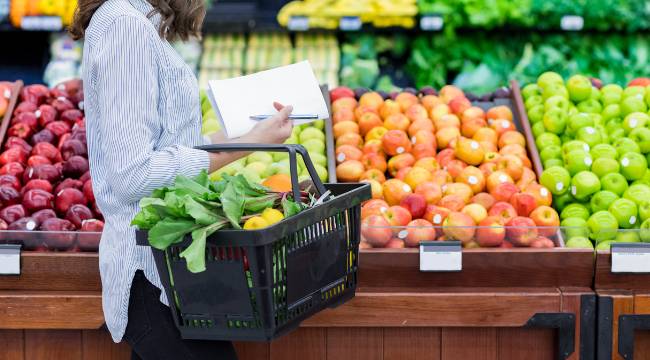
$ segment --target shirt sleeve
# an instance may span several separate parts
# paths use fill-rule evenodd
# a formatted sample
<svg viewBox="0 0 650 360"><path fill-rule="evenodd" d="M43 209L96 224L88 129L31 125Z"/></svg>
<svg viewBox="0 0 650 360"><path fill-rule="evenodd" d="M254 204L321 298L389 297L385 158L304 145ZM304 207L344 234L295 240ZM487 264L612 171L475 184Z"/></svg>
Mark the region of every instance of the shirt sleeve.
<svg viewBox="0 0 650 360"><path fill-rule="evenodd" d="M200 171L209 167L209 156L207 152L180 145L176 145L163 148L155 148L162 126L158 114L160 95L158 61L154 48L160 40L155 32L140 19L133 17L125 16L117 19L107 30L102 40L102 47L95 66L95 89L97 89L98 109L101 115L101 124L98 124L101 134L102 154L108 167L106 173L111 174L111 178L106 180L118 198L126 202L136 202L149 195L155 189L173 184L175 177L180 174L190 177L198 175Z"/></svg>

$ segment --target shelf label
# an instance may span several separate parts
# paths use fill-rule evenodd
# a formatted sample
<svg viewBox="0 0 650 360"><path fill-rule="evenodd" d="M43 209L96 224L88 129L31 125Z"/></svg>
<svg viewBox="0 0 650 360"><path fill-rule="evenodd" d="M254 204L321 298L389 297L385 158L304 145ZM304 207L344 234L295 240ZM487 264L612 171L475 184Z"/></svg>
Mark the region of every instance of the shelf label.
<svg viewBox="0 0 650 360"><path fill-rule="evenodd" d="M361 19L357 16L345 16L340 19L339 26L340 30L345 31L357 31L361 29L362 25Z"/></svg>
<svg viewBox="0 0 650 360"><path fill-rule="evenodd" d="M442 16L438 15L423 15L420 19L420 26L421 30L426 31L439 31L443 28L444 24L444 20Z"/></svg>
<svg viewBox="0 0 650 360"><path fill-rule="evenodd" d="M309 18L305 16L291 16L288 21L287 28L292 31L305 31L309 30Z"/></svg>
<svg viewBox="0 0 650 360"><path fill-rule="evenodd" d="M420 243L420 271L425 272L456 272L462 270L462 247L460 241L424 241Z"/></svg>
<svg viewBox="0 0 650 360"><path fill-rule="evenodd" d="M0 275L20 275L20 252L21 246L12 244L0 244Z"/></svg>
<svg viewBox="0 0 650 360"><path fill-rule="evenodd" d="M611 273L650 273L650 243L613 243L611 246Z"/></svg>
<svg viewBox="0 0 650 360"><path fill-rule="evenodd" d="M63 25L61 17L55 16L24 16L21 21L21 27L23 30L38 31L59 31L63 29Z"/></svg>
<svg viewBox="0 0 650 360"><path fill-rule="evenodd" d="M562 30L567 31L579 31L583 29L584 25L584 19L582 16L572 15L566 15L561 18L561 22L560 26Z"/></svg>

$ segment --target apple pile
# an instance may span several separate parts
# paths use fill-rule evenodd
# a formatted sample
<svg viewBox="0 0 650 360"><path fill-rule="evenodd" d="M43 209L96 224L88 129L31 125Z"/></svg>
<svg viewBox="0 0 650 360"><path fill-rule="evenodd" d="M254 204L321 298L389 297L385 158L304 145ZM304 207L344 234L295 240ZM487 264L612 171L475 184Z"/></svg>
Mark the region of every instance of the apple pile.
<svg viewBox="0 0 650 360"><path fill-rule="evenodd" d="M602 86L599 80L579 75L572 76L565 82L561 76L551 71L539 76L537 83L527 85L522 90L528 115L544 167L540 182L554 194L554 206L560 213L561 225L567 227L567 246L593 248L592 239L599 249L609 249L612 240L628 242L650 241L649 231L633 231L619 232L618 229L650 229L650 171L647 166L650 159L650 79L635 79L625 88L613 84Z"/></svg>
<svg viewBox="0 0 650 360"><path fill-rule="evenodd" d="M51 89L43 85L28 85L21 90L19 102L14 110L0 158L0 230L85 231L97 232L103 229L102 215L95 202L89 173L83 105L83 95L81 80L67 82Z"/></svg>
<svg viewBox="0 0 650 360"><path fill-rule="evenodd" d="M551 205L551 193L537 182L526 151L524 136L516 130L511 109L506 106L495 106L487 110L472 105L461 90L453 86L444 86L438 94L430 89L427 94L404 91L386 99L376 92L356 93L347 88L337 88L331 91L337 179L343 182L368 182L371 186L373 199L364 204L361 211L363 247L416 247L423 240L460 240L465 247L554 247L554 242L548 238L555 235L561 219Z"/></svg>

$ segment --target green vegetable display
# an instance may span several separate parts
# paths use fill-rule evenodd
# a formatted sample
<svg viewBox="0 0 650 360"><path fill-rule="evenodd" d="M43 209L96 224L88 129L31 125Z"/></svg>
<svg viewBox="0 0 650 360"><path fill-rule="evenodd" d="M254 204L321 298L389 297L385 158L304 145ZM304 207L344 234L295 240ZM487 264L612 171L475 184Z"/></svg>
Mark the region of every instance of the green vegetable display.
<svg viewBox="0 0 650 360"><path fill-rule="evenodd" d="M241 229L241 222L269 208L282 208L285 218L297 214L307 206L304 202L313 202L313 198L302 193L305 197L298 202L294 202L290 193L273 192L257 184L249 183L243 175L231 176L224 174L222 181L211 182L206 171L202 171L194 180L184 176L177 176L174 186L155 190L151 196L140 200L141 211L133 219L132 224L142 230L148 230L149 245L160 250L165 250L171 245L182 241L190 233L193 241L180 255L187 263L188 270L195 273L205 271L205 250L207 237L220 229L227 228Z"/></svg>

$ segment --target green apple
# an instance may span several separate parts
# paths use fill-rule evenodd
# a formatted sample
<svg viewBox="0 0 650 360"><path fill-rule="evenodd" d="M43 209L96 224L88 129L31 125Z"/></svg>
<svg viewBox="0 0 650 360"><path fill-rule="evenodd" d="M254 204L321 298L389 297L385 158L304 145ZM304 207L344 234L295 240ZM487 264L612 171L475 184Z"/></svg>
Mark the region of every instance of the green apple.
<svg viewBox="0 0 650 360"><path fill-rule="evenodd" d="M592 90L591 92L590 99L599 100L601 99L601 95L600 91L597 87L593 86L592 85Z"/></svg>
<svg viewBox="0 0 650 360"><path fill-rule="evenodd" d="M590 170L600 178L601 178L607 174L612 173L618 173L620 168L618 161L614 159L608 158L602 157L604 158L599 158L593 161L593 163Z"/></svg>
<svg viewBox="0 0 650 360"><path fill-rule="evenodd" d="M636 231L621 231L617 234L615 242L630 243L635 243L640 242L639 233L638 235Z"/></svg>
<svg viewBox="0 0 650 360"><path fill-rule="evenodd" d="M611 191L619 196L622 196L628 188L628 183L624 176L619 173L611 173L604 176L601 180L601 185L603 190Z"/></svg>
<svg viewBox="0 0 650 360"><path fill-rule="evenodd" d="M310 158L314 164L316 164L327 167L327 158L325 155L318 153L310 152L309 154Z"/></svg>
<svg viewBox="0 0 650 360"><path fill-rule="evenodd" d="M573 140L573 136L571 135L567 132L566 132L560 136L560 139L563 145L565 143Z"/></svg>
<svg viewBox="0 0 650 360"><path fill-rule="evenodd" d="M576 102L580 102L587 99L591 97L592 91L592 86L591 82L587 77L580 75L574 75L568 79L566 85L571 101Z"/></svg>
<svg viewBox="0 0 650 360"><path fill-rule="evenodd" d="M269 174L272 175L279 174L283 174L290 175L290 167L288 161L279 161L281 162L276 162L272 163L269 167Z"/></svg>
<svg viewBox="0 0 650 360"><path fill-rule="evenodd" d="M634 129L646 126L650 121L650 116L644 113L638 112L634 112L627 115L624 119L623 124L623 129L627 132L625 133L629 133Z"/></svg>
<svg viewBox="0 0 650 360"><path fill-rule="evenodd" d="M581 171L576 174L571 180L571 193L576 199L581 200L586 200L590 196L595 193L601 190L601 186L599 178L593 173L589 171Z"/></svg>
<svg viewBox="0 0 650 360"><path fill-rule="evenodd" d="M546 131L542 121L541 121L534 123L532 126L532 131L535 138L536 136L536 138L545 133L545 131Z"/></svg>
<svg viewBox="0 0 650 360"><path fill-rule="evenodd" d="M571 180L571 177L568 171L564 168L560 166L553 166L544 170L540 178L540 183L555 195L560 195L568 191Z"/></svg>
<svg viewBox="0 0 650 360"><path fill-rule="evenodd" d="M273 160L274 162L278 162L289 158L289 157L288 153L282 152L275 152L273 153L272 154Z"/></svg>
<svg viewBox="0 0 650 360"><path fill-rule="evenodd" d="M640 127L632 130L629 134L629 138L636 142L639 146L640 151L645 154L650 152L650 129L645 127Z"/></svg>
<svg viewBox="0 0 650 360"><path fill-rule="evenodd" d="M602 111L602 106L598 100L592 99L588 99L578 103L577 107L578 111L583 112L589 113L600 114Z"/></svg>
<svg viewBox="0 0 650 360"><path fill-rule="evenodd" d="M588 126L578 130L576 134L576 139L584 142L588 144L590 148L602 142L602 138L600 132L596 130L596 128Z"/></svg>
<svg viewBox="0 0 650 360"><path fill-rule="evenodd" d="M607 211L600 211L591 215L587 222L589 228L590 234L590 238L598 242L609 240L613 240L616 236L618 227L618 223L616 219L612 214Z"/></svg>
<svg viewBox="0 0 650 360"><path fill-rule="evenodd" d="M555 208L558 212L562 212L565 208L571 204L575 203L576 201L571 194L567 190L567 192L561 195L557 195L553 196L553 204Z"/></svg>
<svg viewBox="0 0 650 360"><path fill-rule="evenodd" d="M637 205L632 201L624 198L620 198L612 202L608 210L617 220L619 227L624 228L631 228L638 220Z"/></svg>
<svg viewBox="0 0 650 360"><path fill-rule="evenodd" d="M585 205L578 203L567 204L560 213L560 217L562 220L572 218L578 218L586 220L590 217L590 213L589 209Z"/></svg>
<svg viewBox="0 0 650 360"><path fill-rule="evenodd" d="M611 244L615 242L616 241L610 240L606 240L608 241L603 241L597 244L595 250L606 251L612 250L611 249Z"/></svg>
<svg viewBox="0 0 650 360"><path fill-rule="evenodd" d="M301 131L299 137L300 143L302 144L308 140L313 139L319 139L323 141L325 140L325 136L324 132L316 128L312 127L308 127Z"/></svg>
<svg viewBox="0 0 650 360"><path fill-rule="evenodd" d="M566 164L566 168L569 172L571 176L573 176L582 171L586 171L590 170L593 161L589 153L582 150L574 150L564 156L564 163Z"/></svg>
<svg viewBox="0 0 650 360"><path fill-rule="evenodd" d="M622 155L619 162L621 166L621 174L629 181L636 180L642 178L644 174L648 167L647 161L645 157L637 152L629 152Z"/></svg>
<svg viewBox="0 0 650 360"><path fill-rule="evenodd" d="M322 182L328 182L328 173L327 169L323 166L319 164L314 164L314 167L318 175L318 176Z"/></svg>
<svg viewBox="0 0 650 360"><path fill-rule="evenodd" d="M619 199L619 195L607 190L603 190L596 193L591 197L590 203L590 207L592 214L599 211L608 210L610 206L615 200Z"/></svg>
<svg viewBox="0 0 650 360"><path fill-rule="evenodd" d="M557 84L550 84L550 85L542 90L542 94L541 94L544 100L554 96L561 96L569 100L569 96L568 91L564 86L565 85Z"/></svg>
<svg viewBox="0 0 650 360"><path fill-rule="evenodd" d="M584 127L591 126L595 126L594 119L586 113L577 113L570 116L568 120L568 124L567 128L575 133L580 129Z"/></svg>
<svg viewBox="0 0 650 360"><path fill-rule="evenodd" d="M618 128L618 129L609 132L609 135L610 143L613 143L618 140L625 137L625 133L623 129L622 128Z"/></svg>
<svg viewBox="0 0 650 360"><path fill-rule="evenodd" d="M535 95L530 97L525 100L525 106L527 110L532 108L538 105L543 105L544 101L541 95Z"/></svg>
<svg viewBox="0 0 650 360"><path fill-rule="evenodd" d="M317 120L312 123L312 126L319 130L324 131L325 125L325 121L323 120Z"/></svg>
<svg viewBox="0 0 650 360"><path fill-rule="evenodd" d="M590 146L586 143L582 141L576 140L573 140L563 143L562 147L562 151L564 155L565 155L575 150L582 150L586 152L590 152Z"/></svg>
<svg viewBox="0 0 650 360"><path fill-rule="evenodd" d="M245 168L239 172L239 174L244 176L249 183L260 183L262 180L262 178L256 169L249 168Z"/></svg>
<svg viewBox="0 0 650 360"><path fill-rule="evenodd" d="M292 136L298 139L300 134L302 130L303 129L299 126L294 126L292 129L292 131L291 136Z"/></svg>
<svg viewBox="0 0 650 360"><path fill-rule="evenodd" d="M600 91L604 94L608 93L623 94L623 89L620 85L614 84L607 84L602 87Z"/></svg>
<svg viewBox="0 0 650 360"><path fill-rule="evenodd" d="M641 242L646 242L646 243L650 242L650 219L647 219L641 224L639 233Z"/></svg>
<svg viewBox="0 0 650 360"><path fill-rule="evenodd" d="M540 104L535 106L531 108L527 111L527 115L531 124L541 123L543 119L544 113L545 113L544 106Z"/></svg>
<svg viewBox="0 0 650 360"><path fill-rule="evenodd" d="M534 83L532 83L523 87L521 92L523 97L526 99L536 95L540 95L540 89L538 85Z"/></svg>
<svg viewBox="0 0 650 360"><path fill-rule="evenodd" d="M284 144L297 144L299 143L298 136L296 135L292 135L284 141Z"/></svg>
<svg viewBox="0 0 650 360"><path fill-rule="evenodd" d="M613 145L617 151L619 158L623 156L624 154L633 152L640 153L640 148L638 144L634 140L627 138L622 138L615 141Z"/></svg>
<svg viewBox="0 0 650 360"><path fill-rule="evenodd" d="M601 115L605 121L616 118L620 118L621 116L621 112L620 105L617 103L613 103L615 104L610 104L605 106L601 114Z"/></svg>
<svg viewBox="0 0 650 360"><path fill-rule="evenodd" d="M639 216L641 222L645 222L645 220L650 219L650 199L646 200L644 200L639 203L641 204L638 204L638 208Z"/></svg>
<svg viewBox="0 0 650 360"><path fill-rule="evenodd" d="M544 102L545 111L549 111L553 109L559 109L566 113L569 109L570 102L567 98L560 95L555 95L546 99Z"/></svg>
<svg viewBox="0 0 650 360"><path fill-rule="evenodd" d="M587 225L587 221L585 218L577 217L569 217L562 220L560 225L566 238L570 239L574 237L588 237L589 233Z"/></svg>
<svg viewBox="0 0 650 360"><path fill-rule="evenodd" d="M643 184L634 184L629 186L625 192L623 193L623 197L634 202L638 205L647 200L650 199L650 186Z"/></svg>
<svg viewBox="0 0 650 360"><path fill-rule="evenodd" d="M636 112L647 112L647 106L644 101L643 98L639 98L635 96L631 96L623 99L620 104L622 116L626 116L629 114Z"/></svg>
<svg viewBox="0 0 650 360"><path fill-rule="evenodd" d="M618 158L618 154L616 150L612 145L608 144L598 144L591 149L590 154L593 159L607 158L616 160Z"/></svg>
<svg viewBox="0 0 650 360"><path fill-rule="evenodd" d="M596 129L599 133L601 137L601 143L607 144L611 142L610 141L607 130L605 129L604 125L596 125L595 127Z"/></svg>
<svg viewBox="0 0 650 360"><path fill-rule="evenodd" d="M246 169L251 171L259 175L260 178L265 178L270 175L268 175L268 168L270 163L258 162L251 162L243 169L247 170Z"/></svg>
<svg viewBox="0 0 650 360"><path fill-rule="evenodd" d="M564 166L564 164L563 160L555 158L551 159L549 159L543 162L543 166L545 170L546 169L555 166Z"/></svg>
<svg viewBox="0 0 650 360"><path fill-rule="evenodd" d="M542 121L546 130L547 131L556 134L561 134L563 133L567 123L566 110L559 108L555 107L547 110L543 117ZM568 101L568 100L561 98L564 100Z"/></svg>
<svg viewBox="0 0 650 360"><path fill-rule="evenodd" d="M539 150L553 145L561 146L561 141L559 137L555 134L551 133L542 133L536 140L536 144Z"/></svg>
<svg viewBox="0 0 650 360"><path fill-rule="evenodd" d="M550 159L561 159L562 157L562 148L557 145L553 145L548 147L544 148L540 151L540 157L543 162Z"/></svg>
<svg viewBox="0 0 650 360"><path fill-rule="evenodd" d="M258 162L264 163L265 164L269 164L273 162L273 157L271 153L263 152L255 152L247 156L247 164Z"/></svg>
<svg viewBox="0 0 650 360"><path fill-rule="evenodd" d="M304 148L309 152L320 153L325 153L325 144L324 140L320 139L312 138L312 139L305 140L307 141L301 143Z"/></svg>
<svg viewBox="0 0 650 360"><path fill-rule="evenodd" d="M645 93L645 87L641 86L629 86L624 89L622 94L624 98L631 97L643 97Z"/></svg>
<svg viewBox="0 0 650 360"><path fill-rule="evenodd" d="M603 93L600 100L604 106L606 106L614 104L619 104L622 100L623 98L622 93Z"/></svg>
<svg viewBox="0 0 650 360"><path fill-rule="evenodd" d="M622 129L622 121L618 118L608 119L605 125L606 130L610 133L618 129Z"/></svg>
<svg viewBox="0 0 650 360"><path fill-rule="evenodd" d="M587 238L583 236L577 236L569 238L566 242L565 245L566 248L588 249L594 249L594 246L592 242Z"/></svg>
<svg viewBox="0 0 650 360"><path fill-rule="evenodd" d="M542 90L548 87L549 85L554 84L564 85L564 81L562 77L558 73L549 71L543 73L539 76L537 80L537 84L538 88L542 89Z"/></svg>

